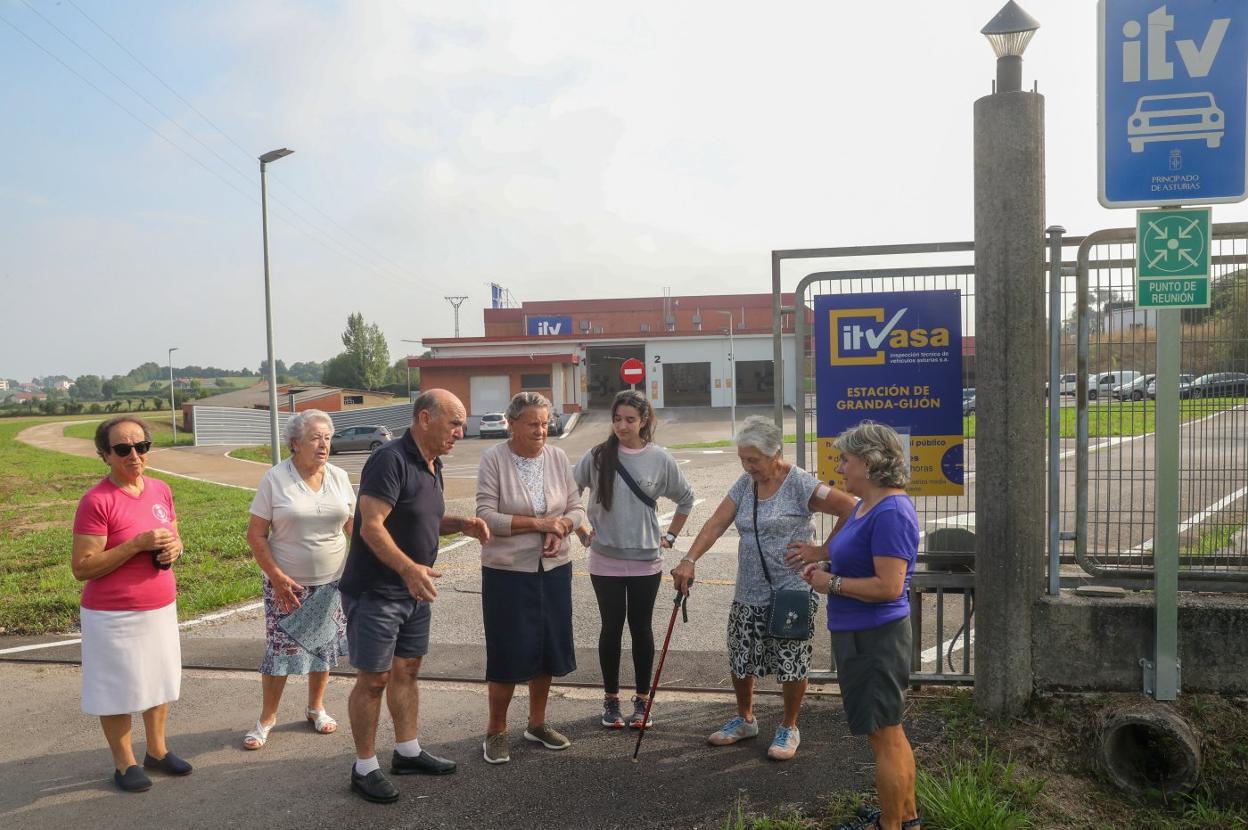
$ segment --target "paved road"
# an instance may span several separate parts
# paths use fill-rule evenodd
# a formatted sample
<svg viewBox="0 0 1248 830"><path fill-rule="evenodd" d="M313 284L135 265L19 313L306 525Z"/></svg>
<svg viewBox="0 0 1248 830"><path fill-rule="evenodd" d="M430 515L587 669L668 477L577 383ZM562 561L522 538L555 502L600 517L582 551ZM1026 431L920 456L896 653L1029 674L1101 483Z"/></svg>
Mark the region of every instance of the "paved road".
<svg viewBox="0 0 1248 830"><path fill-rule="evenodd" d="M801 716L802 744L796 760L781 765L765 759L766 736L728 749L707 746L705 738L732 710L726 695L664 694L636 765L630 761L634 737L597 726L598 693L556 688L549 703L549 719L573 739L572 748L556 754L522 740L524 700L512 704L511 764L488 766L479 754L486 700L481 686L425 681L421 688L421 739L430 750L459 761L457 774L439 778L417 776L394 779L403 796L395 805L369 805L348 793L348 772L354 755L344 712L350 680L332 677L326 700L345 725L336 735L316 736L301 719L302 683L293 680L267 747L255 753L241 749L241 735L255 717L259 687L254 673L184 671L181 699L171 709L169 746L195 764L195 772L185 779L156 778L153 790L143 794L119 794L111 783L111 763L96 719L79 713L79 677L77 667L0 663L0 723L9 737L0 746L0 826L14 830L140 827L206 830L228 827L317 828L472 828L476 830L619 828L721 828L740 794L757 808L779 813L798 803L815 808L828 792L861 790L871 785L870 755L865 741L848 736L837 698L809 696ZM777 697L761 699L756 714L767 736L774 730L780 708ZM389 717L383 710L378 754L386 764L393 743ZM918 743L934 726L909 725ZM142 729L136 729L136 750L143 752Z"/></svg>

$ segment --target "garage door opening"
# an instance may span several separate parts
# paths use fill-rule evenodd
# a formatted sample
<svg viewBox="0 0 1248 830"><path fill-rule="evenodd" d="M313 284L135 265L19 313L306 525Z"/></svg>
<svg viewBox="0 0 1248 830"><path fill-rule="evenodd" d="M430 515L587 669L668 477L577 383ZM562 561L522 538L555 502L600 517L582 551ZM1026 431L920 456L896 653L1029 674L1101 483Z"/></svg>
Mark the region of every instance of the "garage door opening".
<svg viewBox="0 0 1248 830"><path fill-rule="evenodd" d="M645 346L618 346L591 347L587 348L587 380L588 402L589 407L609 408L618 392L631 387L620 378L620 367L623 362L630 359L645 360Z"/></svg>
<svg viewBox="0 0 1248 830"><path fill-rule="evenodd" d="M663 367L663 402L666 407L683 406L711 406L711 363L703 363L665 363Z"/></svg>
<svg viewBox="0 0 1248 830"><path fill-rule="evenodd" d="M774 362L769 359L759 361L738 361L735 368L736 400L739 405L762 405L771 404L774 399Z"/></svg>

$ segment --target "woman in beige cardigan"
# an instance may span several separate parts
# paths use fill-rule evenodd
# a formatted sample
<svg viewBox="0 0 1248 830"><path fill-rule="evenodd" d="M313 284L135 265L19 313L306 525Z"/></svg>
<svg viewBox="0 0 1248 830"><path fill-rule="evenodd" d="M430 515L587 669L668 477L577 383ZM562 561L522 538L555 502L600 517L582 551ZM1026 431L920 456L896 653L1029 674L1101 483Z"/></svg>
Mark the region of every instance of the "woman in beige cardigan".
<svg viewBox="0 0 1248 830"><path fill-rule="evenodd" d="M571 598L572 573L568 535L587 520L567 457L562 450L545 443L551 403L539 393L522 392L513 397L506 412L510 439L489 449L481 456L475 512L490 526L491 538L482 548L482 605L486 644L489 717L483 749L484 760L494 765L508 762L507 711L517 683L528 683L529 713L524 738L556 751L569 747L569 740L545 722L545 709L552 678L575 671Z"/></svg>

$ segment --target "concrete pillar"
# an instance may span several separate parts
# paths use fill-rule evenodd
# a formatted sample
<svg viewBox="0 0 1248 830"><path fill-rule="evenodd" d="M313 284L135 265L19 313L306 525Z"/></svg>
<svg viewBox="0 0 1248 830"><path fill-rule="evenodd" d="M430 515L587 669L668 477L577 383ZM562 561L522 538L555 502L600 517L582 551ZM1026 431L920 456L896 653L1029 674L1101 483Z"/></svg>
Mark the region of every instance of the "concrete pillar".
<svg viewBox="0 0 1248 830"><path fill-rule="evenodd" d="M1033 687L1031 626L1033 605L1043 592L1045 545L1045 405L1046 347L1044 253L1045 191L1043 96L1028 92L1006 92L983 97L974 104L975 315L977 423L975 445L976 536L975 700L981 714L1000 715L1018 711L1030 698Z"/></svg>

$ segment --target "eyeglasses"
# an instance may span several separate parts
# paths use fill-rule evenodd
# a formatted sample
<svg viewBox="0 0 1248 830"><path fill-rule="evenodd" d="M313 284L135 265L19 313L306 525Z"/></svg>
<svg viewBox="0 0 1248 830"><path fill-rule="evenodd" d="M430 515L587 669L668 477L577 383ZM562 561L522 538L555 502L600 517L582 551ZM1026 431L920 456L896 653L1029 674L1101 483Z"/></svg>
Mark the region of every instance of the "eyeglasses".
<svg viewBox="0 0 1248 830"><path fill-rule="evenodd" d="M111 446L112 452L120 457L128 457L133 449L140 455L146 455L152 447L152 441L143 441L132 444L120 443Z"/></svg>

